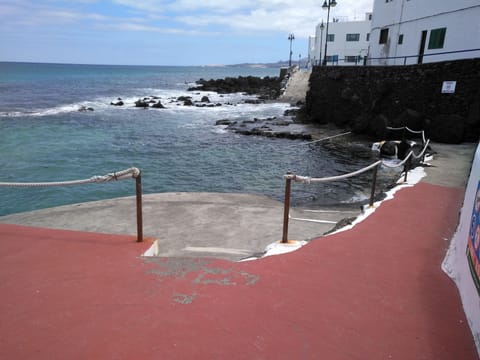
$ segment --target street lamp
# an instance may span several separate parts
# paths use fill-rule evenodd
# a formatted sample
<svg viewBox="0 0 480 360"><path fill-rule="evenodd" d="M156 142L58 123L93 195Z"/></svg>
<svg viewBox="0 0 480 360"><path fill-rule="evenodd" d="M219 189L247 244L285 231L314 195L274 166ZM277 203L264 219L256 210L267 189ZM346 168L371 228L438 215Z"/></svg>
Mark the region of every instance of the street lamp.
<svg viewBox="0 0 480 360"><path fill-rule="evenodd" d="M323 31L325 27L324 23L323 22L323 18L322 21L320 25L321 34L320 39L320 52L319 56L320 62L322 59L322 55L323 39Z"/></svg>
<svg viewBox="0 0 480 360"><path fill-rule="evenodd" d="M325 66L327 63L327 47L328 39L329 31L328 33L329 23L329 19L330 9L331 7L335 7L337 4L335 0L324 0L324 2L321 9L328 10L327 15L326 35L325 48L323 64Z"/></svg>
<svg viewBox="0 0 480 360"><path fill-rule="evenodd" d="M289 63L289 67L291 67L292 55L293 54L292 51L292 43L295 38L293 33L292 33L288 36L288 40L290 41L290 50Z"/></svg>

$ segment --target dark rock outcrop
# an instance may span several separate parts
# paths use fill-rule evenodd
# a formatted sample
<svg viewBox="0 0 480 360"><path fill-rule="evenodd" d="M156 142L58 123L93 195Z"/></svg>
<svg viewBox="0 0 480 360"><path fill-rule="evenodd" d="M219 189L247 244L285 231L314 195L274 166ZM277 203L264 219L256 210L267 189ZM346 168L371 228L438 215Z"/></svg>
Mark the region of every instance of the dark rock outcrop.
<svg viewBox="0 0 480 360"><path fill-rule="evenodd" d="M94 108L90 107L82 106L77 110L80 112L94 111Z"/></svg>
<svg viewBox="0 0 480 360"><path fill-rule="evenodd" d="M220 94L233 93L245 93L249 95L258 95L262 97L262 99L276 99L280 94L280 79L277 77L265 77L263 78L251 76L243 77L241 76L237 78L228 77L224 79L213 79L209 80L201 79L196 82L199 86L187 89L190 91L196 91L200 90L205 91L213 91Z"/></svg>
<svg viewBox="0 0 480 360"><path fill-rule="evenodd" d="M159 100L158 102L153 104L151 107L153 108L160 109L164 109L165 107Z"/></svg>
<svg viewBox="0 0 480 360"><path fill-rule="evenodd" d="M380 150L380 154L383 156L390 157L396 157L397 155L397 145L395 142L391 141L387 141L381 146Z"/></svg>
<svg viewBox="0 0 480 360"><path fill-rule="evenodd" d="M135 102L135 107L144 108L148 108L149 106L149 104L143 100L141 99L140 99Z"/></svg>
<svg viewBox="0 0 480 360"><path fill-rule="evenodd" d="M123 100L121 99L123 98L118 97L116 102L112 101L110 104L110 105L117 106L123 106L124 104Z"/></svg>
<svg viewBox="0 0 480 360"><path fill-rule="evenodd" d="M236 121L227 119L223 119L221 120L217 120L215 124L217 126L224 125L222 126L229 125L233 125L237 123Z"/></svg>
<svg viewBox="0 0 480 360"><path fill-rule="evenodd" d="M270 117L266 118L245 119L240 121L226 119L218 120L215 125L228 125L226 129L242 135L255 136L259 136L280 138L310 140L312 139L312 135L304 126L297 124L290 118L283 118L277 119L277 117Z"/></svg>

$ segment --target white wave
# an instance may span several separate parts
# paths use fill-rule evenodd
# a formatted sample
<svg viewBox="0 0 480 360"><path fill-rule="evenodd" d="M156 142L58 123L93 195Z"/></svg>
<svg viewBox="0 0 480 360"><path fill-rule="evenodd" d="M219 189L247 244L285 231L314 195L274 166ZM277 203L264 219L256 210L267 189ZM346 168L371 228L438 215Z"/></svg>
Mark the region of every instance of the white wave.
<svg viewBox="0 0 480 360"><path fill-rule="evenodd" d="M341 203L346 204L353 204L365 201L366 200L370 197L365 194L361 193L358 193L356 194L347 200L341 202Z"/></svg>
<svg viewBox="0 0 480 360"><path fill-rule="evenodd" d="M212 132L216 133L217 134L224 134L228 133L227 127L229 126L225 125L219 125L212 128Z"/></svg>
<svg viewBox="0 0 480 360"><path fill-rule="evenodd" d="M87 111L90 109L97 110L99 104L92 102L81 102L77 103L60 105L54 107L43 109L33 109L29 111L20 111L4 112L0 112L0 117L37 117L50 116L69 113L83 111L81 110Z"/></svg>
<svg viewBox="0 0 480 360"><path fill-rule="evenodd" d="M166 109L151 109L162 111L186 111L190 112L195 111L210 112L215 114L215 116L225 116L237 118L255 116L262 117L264 113L268 112L271 116L279 116L291 105L284 103L269 103L257 104L245 103L245 100L251 100L256 99L256 96L239 93L227 94L220 94L209 91L192 91L179 90L146 88L137 90L137 94L124 96L120 94L110 97L99 97L95 99L68 104L63 104L48 108L19 111L10 111L0 112L0 117L41 117L78 112L79 110L91 108L95 111L108 110L117 110L135 109L135 104L139 99L147 101L160 101ZM193 106L185 105L184 101L178 99L183 96L191 98ZM122 100L123 106L114 106L111 104ZM209 103L201 101L206 95L209 99Z"/></svg>

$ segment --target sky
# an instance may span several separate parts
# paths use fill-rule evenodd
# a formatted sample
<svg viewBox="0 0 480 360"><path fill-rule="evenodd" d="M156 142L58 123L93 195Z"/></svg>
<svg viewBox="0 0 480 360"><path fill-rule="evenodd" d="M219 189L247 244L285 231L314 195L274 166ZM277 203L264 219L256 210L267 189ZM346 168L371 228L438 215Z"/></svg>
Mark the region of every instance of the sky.
<svg viewBox="0 0 480 360"><path fill-rule="evenodd" d="M86 64L139 65L209 65L275 62L288 59L290 50L289 34L294 33L292 60L307 56L308 36L314 34L316 24L327 18L327 11L322 9L323 0L110 0L106 1L88 0L0 0L0 61L48 62ZM364 20L364 13L372 10L374 0L337 0L337 6L331 8L330 21L334 17L351 20Z"/></svg>

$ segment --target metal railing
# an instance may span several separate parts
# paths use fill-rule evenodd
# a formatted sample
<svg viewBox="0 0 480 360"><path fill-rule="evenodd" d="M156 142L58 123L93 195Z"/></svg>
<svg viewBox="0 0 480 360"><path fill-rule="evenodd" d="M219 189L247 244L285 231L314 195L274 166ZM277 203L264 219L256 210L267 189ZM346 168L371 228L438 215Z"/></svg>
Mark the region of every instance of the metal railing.
<svg viewBox="0 0 480 360"><path fill-rule="evenodd" d="M0 182L0 187L17 187L15 188L23 187L49 187L70 186L99 183L104 183L131 178L135 178L136 182L136 206L137 228L137 242L143 242L143 226L142 203L142 192L141 171L137 168L133 167L122 171L110 173L103 176L96 176L86 179L69 181L51 182L21 183L23 182L12 183L8 182Z"/></svg>
<svg viewBox="0 0 480 360"><path fill-rule="evenodd" d="M384 57L366 57L364 61L364 65L370 65L375 66L372 64L372 60L390 60L403 59L403 65L407 65L407 59L416 58L417 62L411 64L418 64L418 59L422 58L443 55L463 53L476 52L480 52L480 48L475 49L471 49L452 51L448 51L424 54L408 55L404 56ZM379 66L384 65L382 64L378 64ZM460 59L454 59L457 60L462 60Z"/></svg>
<svg viewBox="0 0 480 360"><path fill-rule="evenodd" d="M364 56L359 55L357 56L346 56L343 58L331 58L327 59L327 65L332 66L339 66L340 63L343 63L343 66L359 66L366 65L370 66L399 65L407 65L407 62L408 59L417 59L416 61L409 64L410 65L419 64L418 59L420 58L431 57L435 56L455 54L476 52L480 52L480 48L475 48L477 49L472 49L449 51L411 55L398 56L382 57L369 57L368 55ZM382 64L381 61L385 61L392 60L403 60L403 64ZM468 59L466 58L462 58L458 59L448 59L451 60L457 60ZM319 66L322 64L315 64L312 66Z"/></svg>
<svg viewBox="0 0 480 360"><path fill-rule="evenodd" d="M395 165L391 165L382 160L379 160L368 166L350 173L337 176L318 178L312 178L305 176L301 176L291 173L284 174L285 184L284 213L282 243L288 243L288 232L290 213L290 202L292 181L306 184L344 180L354 176L359 175L368 171L373 170L372 183L369 202L369 206L373 208L376 189L378 167L382 165L386 167L393 168L404 166L404 182L406 182L408 174L412 166L412 159L421 159L424 161L425 154L431 140L428 140L422 144L424 145L422 151L417 155L411 150L402 161Z"/></svg>

